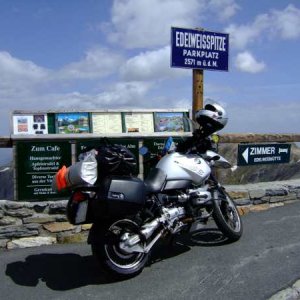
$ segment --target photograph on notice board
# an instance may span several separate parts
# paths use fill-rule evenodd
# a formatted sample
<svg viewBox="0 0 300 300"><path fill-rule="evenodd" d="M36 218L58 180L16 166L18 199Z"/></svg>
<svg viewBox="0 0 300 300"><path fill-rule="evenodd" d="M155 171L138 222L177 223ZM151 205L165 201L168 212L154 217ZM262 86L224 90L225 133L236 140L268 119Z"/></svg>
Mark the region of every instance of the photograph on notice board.
<svg viewBox="0 0 300 300"><path fill-rule="evenodd" d="M13 133L16 134L48 134L47 115L45 114L37 114L35 115L17 115L13 116Z"/></svg>
<svg viewBox="0 0 300 300"><path fill-rule="evenodd" d="M184 113L182 112L159 112L155 113L155 132L183 132L185 131L184 120Z"/></svg>
<svg viewBox="0 0 300 300"><path fill-rule="evenodd" d="M47 115L45 114L36 114L34 115L33 116L33 122L32 127L33 129L35 134L47 134L48 132L48 128Z"/></svg>
<svg viewBox="0 0 300 300"><path fill-rule="evenodd" d="M92 113L92 127L93 133L99 134L118 133L122 133L122 120L121 113L119 112L113 113L115 112L111 112L107 113Z"/></svg>
<svg viewBox="0 0 300 300"><path fill-rule="evenodd" d="M16 124L15 128L17 129L15 133L29 133L29 116L15 116Z"/></svg>
<svg viewBox="0 0 300 300"><path fill-rule="evenodd" d="M148 113L149 112L143 113L137 113L127 112L129 113L124 113L124 120L125 122L126 132L130 133L134 132L145 133L150 133L154 132L153 112L152 114L152 112Z"/></svg>
<svg viewBox="0 0 300 300"><path fill-rule="evenodd" d="M82 112L84 113L60 113L56 114L56 133L63 134L84 133L88 133L90 132L89 119L89 113Z"/></svg>

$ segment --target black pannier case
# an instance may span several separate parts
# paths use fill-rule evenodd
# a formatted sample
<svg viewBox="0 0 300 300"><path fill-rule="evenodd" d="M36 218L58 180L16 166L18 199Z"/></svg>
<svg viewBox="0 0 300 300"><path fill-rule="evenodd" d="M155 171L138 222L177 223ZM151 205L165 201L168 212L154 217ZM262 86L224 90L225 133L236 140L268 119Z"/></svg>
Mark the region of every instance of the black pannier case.
<svg viewBox="0 0 300 300"><path fill-rule="evenodd" d="M105 178L100 185L98 194L95 200L92 201L93 209L93 213L96 218L119 216L133 215L137 213L144 206L145 202L145 186L143 181L138 178L128 176L111 176Z"/></svg>

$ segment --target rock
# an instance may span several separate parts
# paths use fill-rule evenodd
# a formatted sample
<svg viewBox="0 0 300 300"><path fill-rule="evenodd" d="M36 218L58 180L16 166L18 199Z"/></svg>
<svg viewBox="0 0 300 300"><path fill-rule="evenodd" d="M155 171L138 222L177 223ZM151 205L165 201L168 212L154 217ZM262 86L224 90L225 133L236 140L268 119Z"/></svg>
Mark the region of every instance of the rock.
<svg viewBox="0 0 300 300"><path fill-rule="evenodd" d="M38 213L42 213L45 212L45 211L49 205L49 203L47 202L25 202L27 203L23 206L30 209L32 209L36 212Z"/></svg>
<svg viewBox="0 0 300 300"><path fill-rule="evenodd" d="M12 226L6 226L0 227L0 239L3 238L3 239L8 238L29 237L27 236L36 236L40 233L39 232L37 229L23 226L10 225Z"/></svg>
<svg viewBox="0 0 300 300"><path fill-rule="evenodd" d="M4 214L4 213L1 209L0 211L0 219L3 218Z"/></svg>
<svg viewBox="0 0 300 300"><path fill-rule="evenodd" d="M283 198L286 199L283 201L287 201L296 200L297 199L297 195L295 194L289 194Z"/></svg>
<svg viewBox="0 0 300 300"><path fill-rule="evenodd" d="M250 205L251 203L250 199L235 199L234 202L237 206L241 206Z"/></svg>
<svg viewBox="0 0 300 300"><path fill-rule="evenodd" d="M9 210L12 209L12 210L19 209L24 207L24 204L21 202L10 201L6 201L4 205L4 208Z"/></svg>
<svg viewBox="0 0 300 300"><path fill-rule="evenodd" d="M51 203L49 206L49 214L64 214L66 213L66 209L67 201L63 200L64 201L58 201L54 203Z"/></svg>
<svg viewBox="0 0 300 300"><path fill-rule="evenodd" d="M297 291L296 290L291 288L287 288L287 289L281 291L272 296L269 300L297 300L299 295Z"/></svg>
<svg viewBox="0 0 300 300"><path fill-rule="evenodd" d="M285 185L285 189L286 187L290 193L296 193L300 192L300 186L297 186Z"/></svg>
<svg viewBox="0 0 300 300"><path fill-rule="evenodd" d="M92 224L83 224L81 227L81 228L83 231L90 230L92 226Z"/></svg>
<svg viewBox="0 0 300 300"><path fill-rule="evenodd" d="M261 189L257 189L259 190L249 190L249 196L251 200L254 199L260 199L266 195L265 192L265 190Z"/></svg>
<svg viewBox="0 0 300 300"><path fill-rule="evenodd" d="M229 191L228 193L233 200L240 199L242 198L243 199L249 198L249 193L244 191Z"/></svg>
<svg viewBox="0 0 300 300"><path fill-rule="evenodd" d="M286 189L282 188L278 189L267 189L266 191L266 195L269 196L273 197L274 196L284 196L288 195L288 191Z"/></svg>
<svg viewBox="0 0 300 300"><path fill-rule="evenodd" d="M242 216L250 212L250 206L238 206L237 208L240 215L241 216Z"/></svg>
<svg viewBox="0 0 300 300"><path fill-rule="evenodd" d="M33 215L33 213L30 209L24 208L21 208L17 209L10 209L5 211L5 214L13 217L17 217L21 218L28 217Z"/></svg>
<svg viewBox="0 0 300 300"><path fill-rule="evenodd" d="M64 244L67 243L79 243L86 242L88 234L86 232L84 233L68 234L64 233L60 233L57 235L57 239L58 243Z"/></svg>
<svg viewBox="0 0 300 300"><path fill-rule="evenodd" d="M0 239L0 250L2 248L6 248L7 244L9 241L8 239Z"/></svg>
<svg viewBox="0 0 300 300"><path fill-rule="evenodd" d="M270 203L274 203L283 202L285 201L286 197L278 196L274 197L271 197L270 199Z"/></svg>
<svg viewBox="0 0 300 300"><path fill-rule="evenodd" d="M39 230L41 226L40 224L35 223L31 223L29 224L24 224L23 226L26 228L30 230Z"/></svg>
<svg viewBox="0 0 300 300"><path fill-rule="evenodd" d="M33 216L22 219L25 224L32 223L38 223L40 224L54 222L56 221L56 218L53 216L52 216L45 214L34 214Z"/></svg>
<svg viewBox="0 0 300 300"><path fill-rule="evenodd" d="M72 226L69 222L53 222L55 223L45 224L42 226L47 230L52 233L56 233L58 232L72 230L76 228L73 224Z"/></svg>
<svg viewBox="0 0 300 300"><path fill-rule="evenodd" d="M1 218L0 219L0 226L15 225L22 225L22 221L20 219L11 217L9 216L5 216Z"/></svg>
<svg viewBox="0 0 300 300"><path fill-rule="evenodd" d="M270 207L270 205L268 204L259 204L261 205L256 205L251 207L250 210L252 212L256 212L268 210Z"/></svg>
<svg viewBox="0 0 300 300"><path fill-rule="evenodd" d="M45 245L49 245L53 244L57 242L55 237L29 237L25 238L22 238L14 240L11 241L7 243L7 247L8 249L23 248L33 247Z"/></svg>
<svg viewBox="0 0 300 300"><path fill-rule="evenodd" d="M276 203L270 203L270 208L280 207L284 206L284 203L282 202L278 202Z"/></svg>
<svg viewBox="0 0 300 300"><path fill-rule="evenodd" d="M296 281L293 285L292 288L296 290L299 294L300 296L300 280Z"/></svg>
<svg viewBox="0 0 300 300"><path fill-rule="evenodd" d="M269 203L271 197L267 197L265 196L260 199L255 199L253 200L253 204L256 205L262 204Z"/></svg>
<svg viewBox="0 0 300 300"><path fill-rule="evenodd" d="M53 215L53 218L54 216L56 222L67 222L68 220L66 215L62 214L57 214L59 215Z"/></svg>

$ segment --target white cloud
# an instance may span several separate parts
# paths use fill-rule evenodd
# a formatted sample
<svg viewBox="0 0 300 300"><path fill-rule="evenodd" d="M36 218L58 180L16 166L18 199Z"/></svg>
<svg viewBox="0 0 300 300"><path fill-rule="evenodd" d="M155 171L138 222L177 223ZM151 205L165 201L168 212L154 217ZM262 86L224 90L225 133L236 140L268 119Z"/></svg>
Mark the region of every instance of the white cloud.
<svg viewBox="0 0 300 300"><path fill-rule="evenodd" d="M208 4L209 7L212 12L212 13L217 14L218 18L222 21L223 21L227 20L235 15L239 9L240 8L238 4L233 0L210 0Z"/></svg>
<svg viewBox="0 0 300 300"><path fill-rule="evenodd" d="M28 98L31 93L32 89L38 89L44 84L51 73L51 71L44 68L38 66L32 62L28 60L21 60L12 56L12 55L7 52L2 51L0 54L0 110L6 110L12 106L12 105L16 105L15 99L21 99L21 103L28 101Z"/></svg>
<svg viewBox="0 0 300 300"><path fill-rule="evenodd" d="M143 82L120 82L110 87L107 87L107 90L103 92L94 94L84 94L77 92L59 95L55 94L50 96L54 99L61 99L57 104L57 108L67 108L71 107L76 109L106 109L110 108L131 107L142 107L147 93L151 87L151 83Z"/></svg>
<svg viewBox="0 0 300 300"><path fill-rule="evenodd" d="M274 10L272 16L274 20L275 26L276 29L282 38L287 39L295 39L300 37L300 10L293 5L289 4L285 9L286 10L280 11Z"/></svg>
<svg viewBox="0 0 300 300"><path fill-rule="evenodd" d="M262 30L259 27L250 25L240 25L240 26L233 24L232 24L225 28L225 32L229 33L230 35L230 46L240 49L241 49L245 48L248 44L252 42L260 36Z"/></svg>
<svg viewBox="0 0 300 300"><path fill-rule="evenodd" d="M21 60L13 57L7 52L0 52L0 75L2 79L14 77L22 78L25 80L39 80L43 78L48 75L48 72L44 69L32 63L34 62Z"/></svg>
<svg viewBox="0 0 300 300"><path fill-rule="evenodd" d="M171 68L170 65L170 46L165 47L157 50L143 52L136 56L129 59L122 67L120 72L122 77L126 80L156 80L173 77L180 76L185 76L191 73L186 70Z"/></svg>
<svg viewBox="0 0 300 300"><path fill-rule="evenodd" d="M232 46L240 49L246 48L250 44L259 39L278 37L285 39L295 39L300 37L300 10L293 5L289 5L283 10L271 10L269 13L258 15L252 23L245 25L240 25L232 24L228 26L225 30L226 32L230 33L231 43Z"/></svg>
<svg viewBox="0 0 300 300"><path fill-rule="evenodd" d="M234 0L184 0L186 1L178 0L115 0L112 9L111 23L102 24L102 28L106 31L109 42L117 43L126 48L133 48L156 47L164 46L168 44L170 40L170 30L171 26L180 27L192 28L201 26L205 19L212 16L223 20L229 18L235 14L238 8Z"/></svg>
<svg viewBox="0 0 300 300"><path fill-rule="evenodd" d="M266 67L265 63L263 62L258 62L250 52L246 51L245 52L239 53L236 58L235 63L236 68L241 71L251 73L255 73L262 72Z"/></svg>
<svg viewBox="0 0 300 300"><path fill-rule="evenodd" d="M114 52L109 49L103 48L98 47L90 50L86 53L85 57L80 61L72 63L63 67L57 75L56 73L56 77L58 76L64 79L90 79L99 78L107 76L116 71L117 68L122 64L123 60L122 56Z"/></svg>

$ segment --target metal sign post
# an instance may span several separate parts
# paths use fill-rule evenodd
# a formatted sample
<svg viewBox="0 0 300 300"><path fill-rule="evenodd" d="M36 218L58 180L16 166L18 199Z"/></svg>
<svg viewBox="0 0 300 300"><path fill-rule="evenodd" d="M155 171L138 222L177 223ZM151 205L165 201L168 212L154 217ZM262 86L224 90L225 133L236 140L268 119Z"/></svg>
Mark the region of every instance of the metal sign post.
<svg viewBox="0 0 300 300"><path fill-rule="evenodd" d="M204 79L204 71L202 70L197 69L193 69L193 109L192 111L193 119L195 118L195 114L198 110L202 109L204 105L203 106L204 100L203 102L204 88L204 83L203 85Z"/></svg>

